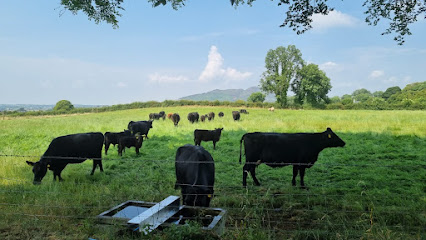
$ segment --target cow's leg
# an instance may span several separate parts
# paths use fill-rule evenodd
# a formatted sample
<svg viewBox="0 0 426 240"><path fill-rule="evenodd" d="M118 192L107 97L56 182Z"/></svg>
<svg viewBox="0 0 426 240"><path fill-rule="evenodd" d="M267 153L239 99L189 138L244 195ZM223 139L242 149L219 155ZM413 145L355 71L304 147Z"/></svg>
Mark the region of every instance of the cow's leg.
<svg viewBox="0 0 426 240"><path fill-rule="evenodd" d="M139 154L139 148L135 147L136 153L137 154Z"/></svg>
<svg viewBox="0 0 426 240"><path fill-rule="evenodd" d="M107 152L109 148L110 144L108 143L109 144L105 144L105 155L107 155Z"/></svg>
<svg viewBox="0 0 426 240"><path fill-rule="evenodd" d="M93 165L91 175L93 175L97 165L99 165L100 171L101 172L103 172L102 160L93 160Z"/></svg>
<svg viewBox="0 0 426 240"><path fill-rule="evenodd" d="M250 169L250 173L253 179L256 186L260 186L260 184L256 177L255 171L256 167L254 166L253 165Z"/></svg>
<svg viewBox="0 0 426 240"><path fill-rule="evenodd" d="M297 165L293 165L293 172L292 185L295 186L296 186L296 180L297 174L298 176L299 166Z"/></svg>
<svg viewBox="0 0 426 240"><path fill-rule="evenodd" d="M304 176L306 167L304 166L300 166L299 168L300 176L300 180L301 188L305 188L304 181Z"/></svg>
<svg viewBox="0 0 426 240"><path fill-rule="evenodd" d="M247 183L246 182L248 173L247 164L248 163L246 163L243 168L243 187L246 187Z"/></svg>
<svg viewBox="0 0 426 240"><path fill-rule="evenodd" d="M215 150L216 141L213 141L213 144Z"/></svg>

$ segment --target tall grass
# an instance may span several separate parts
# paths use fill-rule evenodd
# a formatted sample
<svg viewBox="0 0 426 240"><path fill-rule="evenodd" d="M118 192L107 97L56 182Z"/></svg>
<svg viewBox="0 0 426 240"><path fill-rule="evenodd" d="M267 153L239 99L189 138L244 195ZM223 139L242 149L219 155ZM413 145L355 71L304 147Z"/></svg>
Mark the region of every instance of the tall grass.
<svg viewBox="0 0 426 240"><path fill-rule="evenodd" d="M126 200L160 201L169 195L180 195L179 191L174 189L174 158L177 147L193 142L193 129L211 129L223 127L222 136L215 151L211 142L201 143L212 154L216 164L215 197L210 205L227 209L227 230L223 239L424 239L425 214L426 144L426 111L347 111L279 110L272 112L262 109L249 108L249 115L241 114L241 121L233 121L230 112L236 108L214 107L169 107L86 114L42 117L20 117L0 121L0 165L0 239L85 239L89 237L100 239L125 239L134 237L122 234L115 227L105 228L97 225L94 216ZM162 111L179 113L181 117L180 127L174 127L170 120L156 120L149 134L149 139L144 141L140 155L136 155L133 149L127 149L122 158L118 156L116 147L111 147L107 155L103 155L105 172L90 176L91 161L67 166L62 175L65 181L60 183L52 181L53 174L49 172L40 186L33 186L31 168L25 164L25 160L37 161L47 148L53 138L64 135L85 132L123 131L130 120L147 120L150 112ZM240 138L244 133L254 131L277 132L324 132L328 126L348 144L343 148L324 149L314 167L307 171L305 179L308 190L291 187L292 167L272 169L264 165L258 167L257 174L262 187L251 186L253 180L249 177L247 190L242 188L242 165L238 164ZM197 110L201 115L212 111L216 113L215 121L191 124L186 119L187 113ZM175 239L177 229L149 235L149 238ZM216 116L219 111L226 113L223 119Z"/></svg>

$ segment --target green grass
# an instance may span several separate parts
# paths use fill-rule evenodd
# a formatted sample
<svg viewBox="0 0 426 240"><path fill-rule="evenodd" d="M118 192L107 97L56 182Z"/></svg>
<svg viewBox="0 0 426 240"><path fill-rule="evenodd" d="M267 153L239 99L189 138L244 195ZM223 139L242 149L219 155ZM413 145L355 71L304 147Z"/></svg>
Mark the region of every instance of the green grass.
<svg viewBox="0 0 426 240"><path fill-rule="evenodd" d="M222 136L215 151L211 142L201 143L214 157L216 169L215 197L210 206L227 209L227 231L221 238L228 239L424 239L426 222L426 183L426 111L349 111L277 110L273 113L263 109L248 109L249 115L241 115L241 121L233 122L231 115L232 108L216 107L178 107L174 108L157 108L62 116L7 118L0 121L0 154L13 156L0 156L0 239L85 239L89 237L99 239L131 239L135 237L123 233L114 227L107 228L97 225L94 217L104 211L127 200L159 201L170 195L180 195L179 190L175 190L174 158L177 147L189 143L193 144L193 130L223 127ZM97 131L123 131L130 120L146 120L150 112L178 112L181 116L179 127L175 128L169 119L155 121L138 157L133 149L126 150L122 157L117 156L117 147L111 147L103 162L105 172L90 176L92 161L67 166L62 174L64 182L52 182L53 174L49 171L40 186L32 185L33 175L25 160L37 161L47 148L53 138L68 134ZM308 190L291 187L292 167L273 169L261 164L256 171L262 186L254 187L249 176L247 189L242 188L242 165L238 164L240 138L244 133L254 131L287 132L324 132L328 126L346 142L345 148L333 148L322 151L316 164L306 172L305 180ZM200 114L223 111L226 115L211 122L191 124L186 120L186 114L197 110ZM184 238L189 230L171 229L151 236L147 238L168 239Z"/></svg>

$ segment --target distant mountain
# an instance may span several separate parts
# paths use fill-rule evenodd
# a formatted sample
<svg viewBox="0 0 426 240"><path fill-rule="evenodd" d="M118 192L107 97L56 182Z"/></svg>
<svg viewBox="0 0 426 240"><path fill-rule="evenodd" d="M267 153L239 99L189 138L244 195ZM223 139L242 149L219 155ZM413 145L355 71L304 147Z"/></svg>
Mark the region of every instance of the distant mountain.
<svg viewBox="0 0 426 240"><path fill-rule="evenodd" d="M243 89L229 89L221 90L217 89L204 93L187 96L180 98L180 100L188 100L201 101L205 100L209 101L213 101L217 100L222 101L233 101L242 100L247 101L248 97L253 93L262 91L257 87L251 87L245 90ZM275 97L272 95L267 95L265 101L266 102L275 102Z"/></svg>
<svg viewBox="0 0 426 240"><path fill-rule="evenodd" d="M26 104L0 104L0 111L34 111L43 110L43 111L47 110L51 110L53 109L55 105L44 105ZM85 105L75 104L74 107L77 108L91 108L102 107L102 105Z"/></svg>

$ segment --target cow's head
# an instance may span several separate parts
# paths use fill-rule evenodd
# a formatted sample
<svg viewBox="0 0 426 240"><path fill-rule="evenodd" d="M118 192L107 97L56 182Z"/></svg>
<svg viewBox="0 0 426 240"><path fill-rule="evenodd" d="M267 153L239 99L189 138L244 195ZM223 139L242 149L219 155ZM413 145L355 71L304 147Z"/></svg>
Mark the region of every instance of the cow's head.
<svg viewBox="0 0 426 240"><path fill-rule="evenodd" d="M215 128L215 131L218 132L219 137L221 134L221 130L222 132L223 128Z"/></svg>
<svg viewBox="0 0 426 240"><path fill-rule="evenodd" d="M152 127L153 120L149 120L147 123L148 123L149 127L149 128L153 128Z"/></svg>
<svg viewBox="0 0 426 240"><path fill-rule="evenodd" d="M345 146L345 142L339 137L329 128L327 128L327 129L324 133L326 137L327 145L329 147L343 147Z"/></svg>
<svg viewBox="0 0 426 240"><path fill-rule="evenodd" d="M48 163L40 161L36 162L26 161L27 164L33 167L32 172L33 170L34 176L33 184L37 185L40 184L45 175L46 175L48 167Z"/></svg>
<svg viewBox="0 0 426 240"><path fill-rule="evenodd" d="M191 190L187 189L182 191L183 199L183 204L189 206L209 207L210 206L210 202L213 196L213 191L212 189L206 190L198 188L196 190L192 188Z"/></svg>

